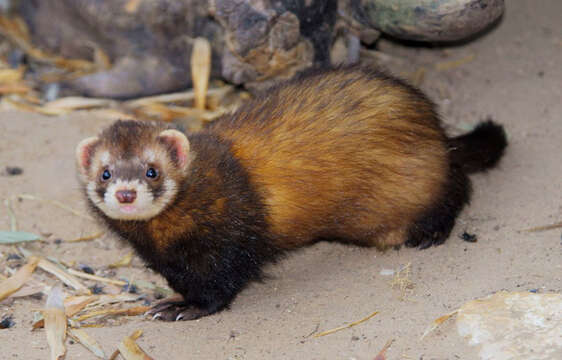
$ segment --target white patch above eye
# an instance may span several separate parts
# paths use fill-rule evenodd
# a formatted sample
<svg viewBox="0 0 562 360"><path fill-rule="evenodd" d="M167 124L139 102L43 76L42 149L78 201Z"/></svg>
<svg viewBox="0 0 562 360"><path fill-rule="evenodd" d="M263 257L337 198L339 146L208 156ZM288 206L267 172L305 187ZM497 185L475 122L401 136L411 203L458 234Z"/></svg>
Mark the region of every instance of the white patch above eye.
<svg viewBox="0 0 562 360"><path fill-rule="evenodd" d="M107 151L103 151L100 156L100 160L101 162L104 167L109 165L110 161L110 153Z"/></svg>
<svg viewBox="0 0 562 360"><path fill-rule="evenodd" d="M147 162L152 163L156 161L156 155L155 151L151 149L148 149L144 151L144 156Z"/></svg>

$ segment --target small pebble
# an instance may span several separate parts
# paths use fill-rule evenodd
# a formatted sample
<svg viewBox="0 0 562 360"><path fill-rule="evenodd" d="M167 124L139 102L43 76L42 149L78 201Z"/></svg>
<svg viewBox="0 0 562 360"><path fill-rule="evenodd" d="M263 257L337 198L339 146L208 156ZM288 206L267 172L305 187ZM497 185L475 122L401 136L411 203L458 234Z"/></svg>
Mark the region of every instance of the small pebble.
<svg viewBox="0 0 562 360"><path fill-rule="evenodd" d="M9 176L15 176L20 175L23 173L23 169L21 167L15 166L6 166L5 169L5 173Z"/></svg>
<svg viewBox="0 0 562 360"><path fill-rule="evenodd" d="M380 275L385 276L391 276L395 274L395 271L392 269L383 269L380 271Z"/></svg>
<svg viewBox="0 0 562 360"><path fill-rule="evenodd" d="M47 102L56 100L59 96L60 92L60 84L58 83L50 83L44 88L44 92L43 96L45 101L47 101Z"/></svg>
<svg viewBox="0 0 562 360"><path fill-rule="evenodd" d="M42 300L44 296L43 293L38 293L30 295L30 298L37 300Z"/></svg>
<svg viewBox="0 0 562 360"><path fill-rule="evenodd" d="M122 289L125 293L126 292L133 294L139 293L138 292L138 288L133 284L127 284L122 287Z"/></svg>
<svg viewBox="0 0 562 360"><path fill-rule="evenodd" d="M15 49L9 53L8 56L8 62L11 68L17 68L22 65L26 65L27 63L27 59L26 54L22 51L18 49Z"/></svg>
<svg viewBox="0 0 562 360"><path fill-rule="evenodd" d="M78 267L80 270L86 273L94 275L93 274L95 273L93 269L89 266L84 264L79 264Z"/></svg>
<svg viewBox="0 0 562 360"><path fill-rule="evenodd" d="M477 236L474 234L466 233L468 232L463 232L460 236L460 238L464 241L473 243L477 242Z"/></svg>
<svg viewBox="0 0 562 360"><path fill-rule="evenodd" d="M103 292L103 287L96 284L88 288L91 290L92 294L96 295L104 293Z"/></svg>
<svg viewBox="0 0 562 360"><path fill-rule="evenodd" d="M16 323L12 320L12 316L10 315L5 315L0 322L0 329L5 329L13 327L15 324Z"/></svg>
<svg viewBox="0 0 562 360"><path fill-rule="evenodd" d="M9 253L6 260L21 260L21 256L17 255L19 254L14 253L10 253L10 255Z"/></svg>

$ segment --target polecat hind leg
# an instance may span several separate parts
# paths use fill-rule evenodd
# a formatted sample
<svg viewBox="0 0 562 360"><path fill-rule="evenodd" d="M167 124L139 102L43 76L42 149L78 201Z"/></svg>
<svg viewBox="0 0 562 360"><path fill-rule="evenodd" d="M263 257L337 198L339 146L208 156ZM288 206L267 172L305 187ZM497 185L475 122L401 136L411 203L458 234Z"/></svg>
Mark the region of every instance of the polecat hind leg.
<svg viewBox="0 0 562 360"><path fill-rule="evenodd" d="M417 247L424 249L434 245L439 245L445 242L455 224L455 220L462 209L470 200L471 188L470 180L464 172L459 166L451 165L449 179L446 190L442 199L429 208L410 228L408 232L408 237L405 243L406 247Z"/></svg>

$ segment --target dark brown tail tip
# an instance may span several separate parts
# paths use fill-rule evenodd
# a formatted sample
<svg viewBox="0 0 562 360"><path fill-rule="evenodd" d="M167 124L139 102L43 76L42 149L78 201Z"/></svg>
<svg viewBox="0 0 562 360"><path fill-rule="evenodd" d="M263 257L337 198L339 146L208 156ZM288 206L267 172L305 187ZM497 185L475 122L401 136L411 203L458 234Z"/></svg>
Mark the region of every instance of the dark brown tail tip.
<svg viewBox="0 0 562 360"><path fill-rule="evenodd" d="M468 173L483 171L490 169L497 165L504 153L508 143L506 134L503 126L496 124L492 120L488 120L479 124L474 130L467 134L450 139L451 159L454 164L459 165Z"/></svg>

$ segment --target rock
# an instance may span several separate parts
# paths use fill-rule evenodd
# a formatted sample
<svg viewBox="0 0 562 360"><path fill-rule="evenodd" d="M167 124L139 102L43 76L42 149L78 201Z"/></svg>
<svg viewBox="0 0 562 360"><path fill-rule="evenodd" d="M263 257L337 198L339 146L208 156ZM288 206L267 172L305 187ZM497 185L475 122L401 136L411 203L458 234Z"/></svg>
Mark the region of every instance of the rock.
<svg viewBox="0 0 562 360"><path fill-rule="evenodd" d="M93 60L95 49L100 49L107 54L113 65L111 69L82 77L64 84L86 95L103 97L122 98L134 97L178 90L191 86L191 81L189 61L193 39L200 36L209 39L213 47L212 76L219 77L221 73L221 59L224 46L224 32L220 25L209 16L209 2L205 0L139 0L136 7L130 7L131 0L109 0L91 1L87 0L21 0L19 10L31 31L33 43L50 52L68 58L79 58Z"/></svg>
<svg viewBox="0 0 562 360"><path fill-rule="evenodd" d="M459 41L470 37L486 28L500 18L504 10L504 0L361 0L352 1L354 16L376 29L400 39L437 42L446 41Z"/></svg>
<svg viewBox="0 0 562 360"><path fill-rule="evenodd" d="M488 360L531 359L542 360L562 358L562 294L538 294L530 292L499 292L486 298L471 301L463 305L459 310L456 322L459 335L468 338L470 345L481 345L479 356L483 359Z"/></svg>
<svg viewBox="0 0 562 360"><path fill-rule="evenodd" d="M211 77L218 78L256 90L262 89L281 79L288 79L308 67L359 62L360 41L371 45L378 37L380 30L402 38L422 40L455 40L473 34L495 20L503 12L503 0L250 0L40 0L19 0L17 10L29 27L33 43L47 52L73 59L100 60L109 66L104 70L61 83L62 87L71 89L87 96L114 98L130 98L180 90L191 87L190 60L194 38L201 37L208 39L212 48L212 62Z"/></svg>
<svg viewBox="0 0 562 360"><path fill-rule="evenodd" d="M330 52L338 2L334 0L293 1L289 0L216 0L214 16L225 30L227 47L222 59L223 70L222 74L225 79L236 84L245 83L251 87L270 79L290 78L298 72L315 64L326 64L330 62Z"/></svg>

